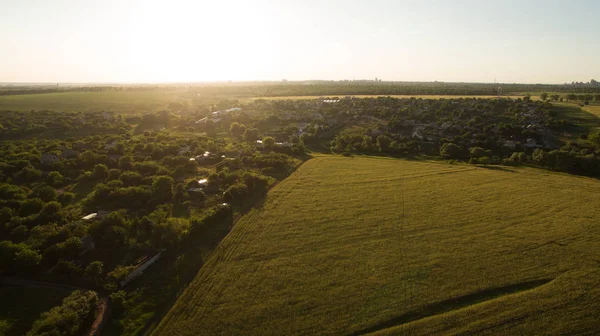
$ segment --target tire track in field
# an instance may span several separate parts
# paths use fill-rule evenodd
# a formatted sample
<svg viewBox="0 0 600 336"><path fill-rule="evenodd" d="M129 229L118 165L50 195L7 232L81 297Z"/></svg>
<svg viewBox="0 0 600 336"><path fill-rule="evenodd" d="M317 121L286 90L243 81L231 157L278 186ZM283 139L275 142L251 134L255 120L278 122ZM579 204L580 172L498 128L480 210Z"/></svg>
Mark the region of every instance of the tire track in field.
<svg viewBox="0 0 600 336"><path fill-rule="evenodd" d="M500 298L501 297L535 289L547 284L554 280L553 278L546 278L518 283L500 287L491 288L462 296L448 299L424 306L419 309L411 311L348 335L349 336L356 336L368 334L395 327L400 326L426 318L462 309L474 305ZM501 325L500 324L468 333L478 333ZM522 318L526 318L537 313L533 313Z"/></svg>

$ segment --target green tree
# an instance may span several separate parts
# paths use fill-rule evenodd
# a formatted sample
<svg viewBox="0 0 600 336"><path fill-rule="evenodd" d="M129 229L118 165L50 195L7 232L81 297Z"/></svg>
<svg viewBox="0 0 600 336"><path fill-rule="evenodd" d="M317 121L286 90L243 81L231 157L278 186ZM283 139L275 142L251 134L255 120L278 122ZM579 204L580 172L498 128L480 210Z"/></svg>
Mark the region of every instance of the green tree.
<svg viewBox="0 0 600 336"><path fill-rule="evenodd" d="M208 136L213 138L215 137L217 133L215 124L213 120L208 119L205 123L204 126L204 130L207 134Z"/></svg>
<svg viewBox="0 0 600 336"><path fill-rule="evenodd" d="M264 137L262 141L263 141L263 145L268 149L272 149L275 145L276 142L274 138L270 136L266 136L268 137Z"/></svg>
<svg viewBox="0 0 600 336"><path fill-rule="evenodd" d="M247 128L244 133L244 135L243 137L245 141L250 142L255 141L259 139L259 130L255 128Z"/></svg>
<svg viewBox="0 0 600 336"><path fill-rule="evenodd" d="M440 153L442 157L449 158L457 158L459 157L461 152L461 148L453 143L445 143L441 146L440 151Z"/></svg>
<svg viewBox="0 0 600 336"><path fill-rule="evenodd" d="M378 150L381 152L385 152L389 151L392 140L391 138L385 135L379 135L376 140Z"/></svg>
<svg viewBox="0 0 600 336"><path fill-rule="evenodd" d="M55 171L50 171L47 176L47 180L48 184L54 187L59 187L63 185L64 183L64 179L63 175L59 172Z"/></svg>
<svg viewBox="0 0 600 336"><path fill-rule="evenodd" d="M548 97L548 93L544 92L542 93L541 93L540 97L542 101L546 101Z"/></svg>
<svg viewBox="0 0 600 336"><path fill-rule="evenodd" d="M157 248L176 249L180 246L181 242L189 232L190 224L188 220L183 218L170 218L164 223L155 225L152 232L152 239L153 245Z"/></svg>
<svg viewBox="0 0 600 336"><path fill-rule="evenodd" d="M49 202L44 205L41 211L41 215L45 218L49 220L57 220L60 218L60 214L62 207L60 203L55 201L51 201L53 202Z"/></svg>
<svg viewBox="0 0 600 336"><path fill-rule="evenodd" d="M470 157L473 158L480 158L486 156L486 150L480 147L472 147L469 149Z"/></svg>
<svg viewBox="0 0 600 336"><path fill-rule="evenodd" d="M63 206L65 206L71 203L75 198L75 194L70 192L64 192L63 194L59 195L58 200L61 204Z"/></svg>
<svg viewBox="0 0 600 336"><path fill-rule="evenodd" d="M101 261L94 261L87 266L84 273L84 277L91 280L96 280L102 275L103 269L103 262Z"/></svg>
<svg viewBox="0 0 600 336"><path fill-rule="evenodd" d="M246 129L246 126L237 122L233 122L230 126L230 127L229 131L231 135L239 139L241 139L243 136Z"/></svg>
<svg viewBox="0 0 600 336"><path fill-rule="evenodd" d="M97 164L96 166L95 164L92 174L92 178L94 178L96 180L105 180L108 175L108 169L106 165L101 164Z"/></svg>
<svg viewBox="0 0 600 336"><path fill-rule="evenodd" d="M25 248L16 253L15 258L15 266L19 269L24 271L29 272L33 271L38 265L40 263L42 258L40 254L34 250L27 248Z"/></svg>
<svg viewBox="0 0 600 336"><path fill-rule="evenodd" d="M133 158L130 156L121 156L118 161L118 165L119 169L124 170L129 170L133 169Z"/></svg>
<svg viewBox="0 0 600 336"><path fill-rule="evenodd" d="M26 217L30 215L37 214L41 211L44 205L44 204L42 200L38 198L33 198L35 199L29 199L23 202L20 207L19 210L19 215L22 217Z"/></svg>
<svg viewBox="0 0 600 336"><path fill-rule="evenodd" d="M173 186L174 182L172 178L168 176L160 176L156 178L153 183L152 188L154 193L157 198L165 201L173 199Z"/></svg>
<svg viewBox="0 0 600 336"><path fill-rule="evenodd" d="M108 180L110 181L114 180L118 180L120 176L121 172L119 169L110 169L108 172Z"/></svg>
<svg viewBox="0 0 600 336"><path fill-rule="evenodd" d="M48 202L56 200L58 195L57 191L55 189L48 185L43 185L33 190L32 197L40 198L43 202Z"/></svg>
<svg viewBox="0 0 600 336"><path fill-rule="evenodd" d="M27 226L24 225L20 225L16 227L10 232L10 236L12 240L19 241L23 241L27 236L28 230Z"/></svg>

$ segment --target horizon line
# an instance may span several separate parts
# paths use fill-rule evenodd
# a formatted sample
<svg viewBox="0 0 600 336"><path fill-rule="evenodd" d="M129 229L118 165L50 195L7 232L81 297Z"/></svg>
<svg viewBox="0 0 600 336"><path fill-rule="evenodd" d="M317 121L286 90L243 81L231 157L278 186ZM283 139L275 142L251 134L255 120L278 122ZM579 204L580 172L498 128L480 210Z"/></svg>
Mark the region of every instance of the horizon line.
<svg viewBox="0 0 600 336"><path fill-rule="evenodd" d="M114 85L190 85L199 84L203 85L210 84L239 84L264 83L275 84L288 83L325 82L362 82L385 83L433 83L456 84L481 84L512 85L520 84L529 85L572 85L568 83L550 83L528 82L499 82L455 81L420 81L402 80L376 81L373 79L347 79L337 80L317 79L295 80L229 80L207 81L159 81L155 82L147 81L116 81L112 82L108 81L104 82L103 81L95 82L91 81L87 82L72 82L68 81L62 82L31 82L27 81L7 82L0 81L0 86L11 85L21 86L30 85L55 85L59 86L78 85L101 85L105 86ZM585 84L590 82L573 82L576 83L581 83Z"/></svg>

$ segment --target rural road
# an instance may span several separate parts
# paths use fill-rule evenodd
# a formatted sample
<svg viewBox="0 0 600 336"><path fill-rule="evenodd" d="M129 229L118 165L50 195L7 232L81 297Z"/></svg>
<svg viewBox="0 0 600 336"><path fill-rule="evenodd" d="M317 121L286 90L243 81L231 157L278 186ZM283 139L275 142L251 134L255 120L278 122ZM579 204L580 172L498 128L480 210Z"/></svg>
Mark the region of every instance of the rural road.
<svg viewBox="0 0 600 336"><path fill-rule="evenodd" d="M89 331L84 334L87 336L95 336L100 334L101 329L108 320L110 313L110 308L107 297L103 297L98 300L96 311L96 317Z"/></svg>

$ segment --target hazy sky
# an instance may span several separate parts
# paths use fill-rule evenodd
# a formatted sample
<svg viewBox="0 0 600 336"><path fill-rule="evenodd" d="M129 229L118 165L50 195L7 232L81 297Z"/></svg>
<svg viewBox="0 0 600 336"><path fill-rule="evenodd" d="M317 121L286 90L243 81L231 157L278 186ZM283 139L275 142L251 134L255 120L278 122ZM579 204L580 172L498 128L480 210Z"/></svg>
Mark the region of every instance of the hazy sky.
<svg viewBox="0 0 600 336"><path fill-rule="evenodd" d="M483 0L413 1L389 0L200 0L196 1L108 0L0 0L0 82L167 82L233 80L374 79L416 81L447 81L559 83L600 79L600 0L491 1Z"/></svg>

